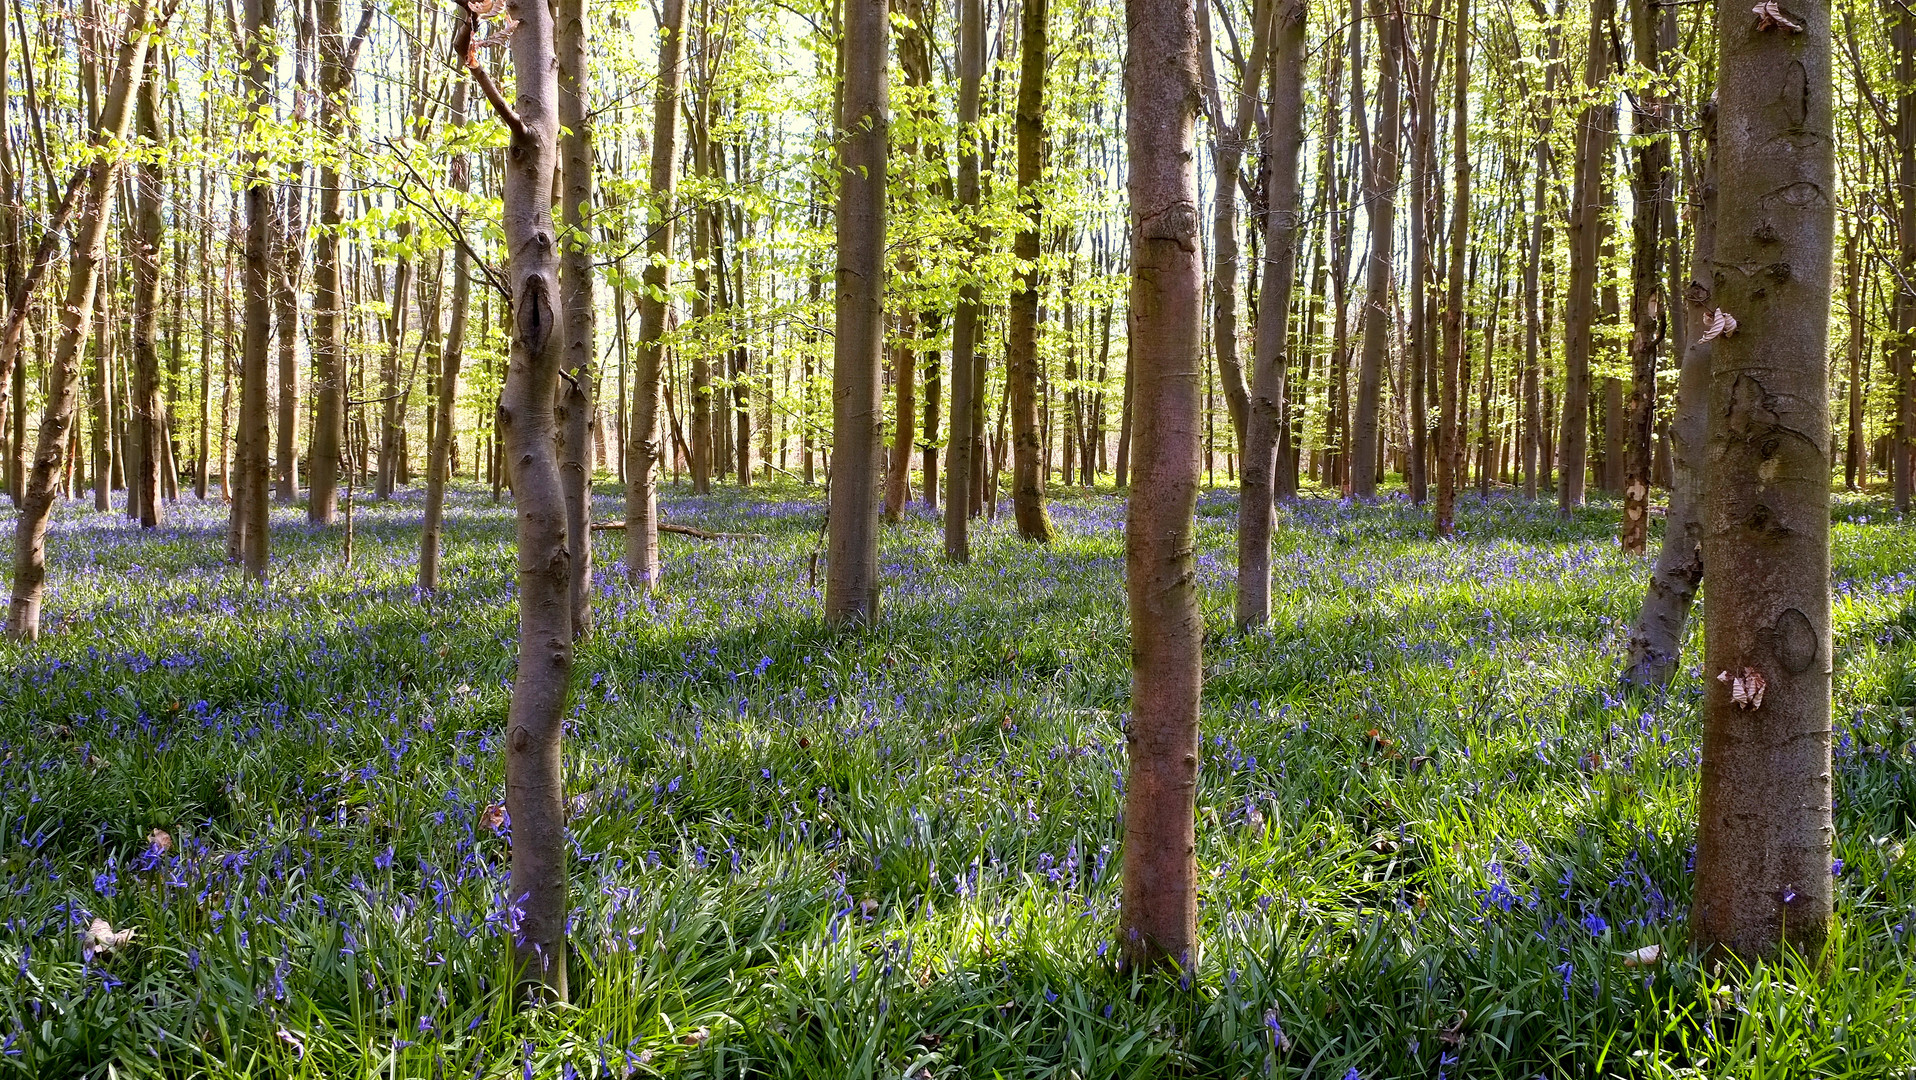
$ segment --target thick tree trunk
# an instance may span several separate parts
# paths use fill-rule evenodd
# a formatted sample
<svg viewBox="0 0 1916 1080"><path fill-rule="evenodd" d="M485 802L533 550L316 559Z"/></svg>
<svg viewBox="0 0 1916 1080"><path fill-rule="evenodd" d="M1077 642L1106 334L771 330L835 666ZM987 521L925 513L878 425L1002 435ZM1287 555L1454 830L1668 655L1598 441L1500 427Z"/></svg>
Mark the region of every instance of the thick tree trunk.
<svg viewBox="0 0 1916 1080"><path fill-rule="evenodd" d="M1470 0L1458 0L1457 29L1453 36L1453 170L1454 206L1450 223L1447 294L1444 318L1444 357L1441 376L1436 497L1433 516L1436 535L1447 538L1453 532L1456 491L1464 476L1463 431L1459 408L1462 373L1467 352L1465 312L1465 267L1471 219L1471 175L1468 120Z"/></svg>
<svg viewBox="0 0 1916 1080"><path fill-rule="evenodd" d="M162 175L160 163L149 158L139 162L135 169L134 202L132 340L136 374L130 414L141 450L137 474L130 485L129 502L135 505L142 528L156 528L162 521L161 467L164 457L161 422L163 417L157 344L161 249L164 239ZM142 139L158 144L158 80L144 80L136 119Z"/></svg>
<svg viewBox="0 0 1916 1080"><path fill-rule="evenodd" d="M1588 461L1590 364L1596 308L1596 278L1599 268L1605 177L1609 168L1614 116L1614 106L1594 96L1580 114L1576 136L1575 177L1568 224L1571 253L1570 280L1565 315L1565 381L1558 495L1560 513L1566 516L1584 503ZM1608 34L1614 11L1614 0L1592 0L1584 89L1594 95L1607 82L1610 71L1610 45Z"/></svg>
<svg viewBox="0 0 1916 1080"><path fill-rule="evenodd" d="M947 494L944 521L944 546L947 559L957 563L969 562L969 520L971 516L975 450L973 413L984 388L973 380L977 362L981 288L976 279L969 276L961 282L954 316L951 358L950 433L946 464ZM984 61L984 20L982 0L960 0L960 25L958 31L959 96L958 109L958 200L965 219L967 249L976 251L978 225L968 216L975 213L980 201L979 155L978 151L981 84Z"/></svg>
<svg viewBox="0 0 1916 1080"><path fill-rule="evenodd" d="M236 481L229 528L229 546L236 552L248 579L263 581L267 571L269 448L267 381L272 329L272 256L273 208L271 179L264 172L264 155L256 151L249 156L247 184L244 194L246 237L243 259L243 301L238 432L235 467ZM275 19L275 0L246 0L246 38L248 53L244 74L248 103L246 127L257 127L263 113L270 113L270 88L275 54L270 39Z"/></svg>
<svg viewBox="0 0 1916 1080"><path fill-rule="evenodd" d="M1016 112L1018 202L1024 219L1014 236L1013 250L1018 263L1008 307L1009 337L1005 359L1013 430L1013 509L1020 537L1047 544L1054 535L1046 508L1043 475L1044 445L1040 434L1037 389L1040 362L1037 346L1039 296L1037 263L1040 253L1040 221L1043 211L1037 194L1045 139L1043 100L1047 47L1048 0L1022 0L1021 67Z"/></svg>
<svg viewBox="0 0 1916 1080"><path fill-rule="evenodd" d="M54 501L64 487L63 474L68 458L80 380L79 360L91 330L106 234L121 159L110 151L123 143L146 66L150 42L150 10L142 0L132 0L93 141L94 156L87 168L87 188L68 259L69 281L60 314L61 325L32 467L14 526L14 557L7 634L14 639L37 640L45 580L45 536Z"/></svg>
<svg viewBox="0 0 1916 1080"><path fill-rule="evenodd" d="M1128 610L1133 672L1131 709L1126 728L1129 772L1125 790L1120 954L1127 964L1141 967L1171 964L1194 971L1197 963L1195 833L1202 625L1196 585L1194 513L1200 478L1202 277L1194 148L1199 96L1199 34L1194 0L1126 0L1126 134L1132 238L1130 325L1136 376L1133 475L1125 526Z"/></svg>
<svg viewBox="0 0 1916 1080"><path fill-rule="evenodd" d="M877 467L882 421L881 370L884 341L884 296L888 113L887 45L888 13L886 0L849 0L845 3L843 112L840 119L833 397L833 447L828 514L829 528L825 617L829 624L840 627L873 623L879 612Z"/></svg>
<svg viewBox="0 0 1916 1080"><path fill-rule="evenodd" d="M1670 426L1673 472L1664 536L1643 604L1628 642L1624 680L1642 687L1665 687L1676 672L1687 621L1703 573L1701 513L1708 418L1705 411L1710 391L1712 340L1703 339L1712 318L1716 204L1715 107L1706 107L1702 123L1706 146L1704 168L1697 192L1691 279L1685 294L1692 317L1684 322L1690 336L1682 359L1675 413Z"/></svg>
<svg viewBox="0 0 1916 1080"><path fill-rule="evenodd" d="M1279 428L1286 413L1289 309L1296 264L1299 186L1298 165L1303 143L1307 3L1303 0L1285 0L1274 14L1273 77L1263 156L1269 170L1269 187L1263 227L1266 272L1258 297L1254 377L1240 476L1238 570L1236 588L1236 621L1240 630L1264 624L1270 617L1270 567Z"/></svg>
<svg viewBox="0 0 1916 1080"><path fill-rule="evenodd" d="M1378 21L1382 45L1378 90L1379 125L1365 162L1365 196L1369 217L1369 252L1366 264L1366 295L1362 312L1360 356L1351 446L1350 485L1354 497L1375 498L1379 455L1381 380L1387 357L1392 320L1390 299L1395 275L1395 215L1400 168L1401 95L1400 90L1404 28L1401 7L1373 3L1372 16Z"/></svg>
<svg viewBox="0 0 1916 1080"><path fill-rule="evenodd" d="M513 934L516 978L535 988L534 998L564 1001L567 997L567 839L561 733L573 657L565 499L557 452L554 402L563 358L558 236L551 209L556 160L558 87L553 14L546 3L508 0L504 17L518 24L510 43L517 92L511 105L479 65L470 69L510 132L503 169L502 223L506 250L511 322L509 365L497 412L514 493L517 549L518 657L506 725L506 807L512 829L509 893L518 912ZM465 54L477 15L462 28L454 47Z"/></svg>
<svg viewBox="0 0 1916 1080"><path fill-rule="evenodd" d="M568 600L575 639L587 636L592 629L592 452L590 437L597 355L596 318L591 217L594 186L591 113L587 106L588 82L586 0L559 0L556 6L558 59L561 178L561 284L565 324L562 329L562 379L557 400L561 472L567 511L567 547L572 556Z"/></svg>
<svg viewBox="0 0 1916 1080"><path fill-rule="evenodd" d="M661 573L657 527L657 482L655 471L663 460L660 415L670 259L673 244L674 198L678 167L679 100L683 81L683 41L686 23L684 0L665 0L659 50L659 76L655 98L650 179L656 204L648 236L647 259L640 302L640 340L636 361L631 416L627 430L624 559L628 583L648 591L656 587Z"/></svg>
<svg viewBox="0 0 1916 1080"><path fill-rule="evenodd" d="M1729 1L1719 5L1719 195L1714 271L1718 326L1734 317L1739 328L1714 340L1702 547L1712 586L1706 591L1705 700L1692 933L1697 944L1747 957L1773 955L1783 942L1813 956L1823 944L1832 915L1831 656L1829 512L1829 422L1825 372L1833 240L1835 177L1829 6L1801 4L1774 18Z"/></svg>
<svg viewBox="0 0 1916 1080"><path fill-rule="evenodd" d="M463 241L454 244L452 296L448 330L443 345L435 406L436 415L429 455L419 571L419 588L428 592L438 589L440 578L440 537L446 489L450 476L458 384L470 306L471 272L466 245ZM462 80L453 86L448 121L449 129L462 129L466 123L470 80ZM448 183L461 196L470 190L470 162L465 152L455 152L448 170Z"/></svg>

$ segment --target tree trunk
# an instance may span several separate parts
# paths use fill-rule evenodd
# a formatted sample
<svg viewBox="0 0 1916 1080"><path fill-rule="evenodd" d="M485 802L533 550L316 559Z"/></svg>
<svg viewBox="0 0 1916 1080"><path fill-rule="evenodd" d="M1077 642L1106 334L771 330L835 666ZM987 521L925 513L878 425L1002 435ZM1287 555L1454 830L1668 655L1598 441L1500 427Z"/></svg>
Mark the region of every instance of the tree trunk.
<svg viewBox="0 0 1916 1080"><path fill-rule="evenodd" d="M1267 622L1270 615L1270 560L1279 430L1286 413L1289 309L1296 266L1299 185L1298 165L1303 143L1307 3L1303 0L1286 0L1275 12L1271 105L1264 133L1264 158L1270 174L1267 202L1263 223L1266 271L1258 297L1254 378L1240 474L1238 570L1236 592L1236 621L1240 631Z"/></svg>
<svg viewBox="0 0 1916 1080"><path fill-rule="evenodd" d="M969 562L969 526L975 450L972 415L983 388L973 380L977 361L981 287L969 274L961 282L954 316L951 356L950 429L945 471L947 495L944 519L944 544L947 560L958 563ZM979 227L973 219L980 201L979 157L978 152L981 85L984 62L984 20L982 0L959 0L958 57L959 76L957 196L964 219L966 251L977 252Z"/></svg>
<svg viewBox="0 0 1916 1080"><path fill-rule="evenodd" d="M1631 0L1631 28L1637 64L1652 74L1637 91L1632 137L1638 149L1633 191L1633 271L1631 352L1633 380L1627 409L1624 502L1620 538L1623 552L1641 555L1647 546L1649 493L1657 395L1657 355L1667 330L1661 271L1660 233L1670 171L1670 156L1659 86L1661 63L1659 0Z"/></svg>
<svg viewBox="0 0 1916 1080"><path fill-rule="evenodd" d="M1575 180L1568 224L1571 255L1569 291L1565 314L1565 381L1558 495L1560 513L1565 516L1584 504L1588 453L1589 384L1604 199L1604 180L1609 168L1615 109L1597 93L1608 81L1610 52L1608 31L1613 18L1614 0L1592 0L1584 89L1593 95L1580 114L1576 136Z"/></svg>
<svg viewBox="0 0 1916 1080"><path fill-rule="evenodd" d="M1862 305L1862 284L1865 272L1860 260L1854 219L1845 217L1845 271L1847 283L1849 330L1847 350L1848 385L1847 390L1847 435L1845 457L1845 488L1854 492L1864 480L1864 382L1861 371L1865 342L1865 323Z"/></svg>
<svg viewBox="0 0 1916 1080"><path fill-rule="evenodd" d="M843 112L840 121L833 394L833 444L829 500L829 561L824 614L829 624L841 627L873 623L878 615L880 586L877 573L878 505L874 488L882 422L881 370L884 342L884 293L888 116L887 44L889 15L886 0L849 0L845 3Z"/></svg>
<svg viewBox="0 0 1916 1080"><path fill-rule="evenodd" d="M1712 341L1703 338L1711 319L1716 206L1715 114L1712 106L1706 109L1701 121L1706 145L1703 173L1697 190L1691 279L1685 294L1693 318L1684 321L1690 333L1681 364L1675 414L1670 426L1673 472L1664 536L1643 604L1628 642L1624 677L1627 682L1644 687L1665 687L1676 672L1686 624L1703 573L1701 517L1708 417L1705 411L1710 390Z"/></svg>
<svg viewBox="0 0 1916 1080"><path fill-rule="evenodd" d="M1040 361L1037 348L1038 268L1042 209L1037 190L1041 176L1044 141L1043 88L1046 67L1048 0L1022 0L1021 65L1016 111L1018 201L1023 220L1015 234L1013 248L1018 263L1008 307L1009 334L1006 365L1013 429L1013 509L1020 537L1047 544L1054 535L1046 508L1042 471L1046 457L1039 427L1037 389Z"/></svg>
<svg viewBox="0 0 1916 1080"><path fill-rule="evenodd" d="M38 639L45 578L45 534L68 457L79 384L79 358L90 334L107 228L120 160L112 151L124 142L152 40L150 12L143 0L132 0L118 50L113 73L92 141L95 154L87 167L88 184L69 255L69 282L60 314L61 324L32 469L14 526L14 566L6 633L19 640Z"/></svg>
<svg viewBox="0 0 1916 1080"><path fill-rule="evenodd" d="M1429 427L1427 373L1431 370L1430 331L1428 316L1429 243L1430 239L1429 214L1433 183L1436 112L1434 98L1438 61L1436 32L1441 22L1442 0L1436 0L1422 32L1418 69L1413 90L1414 128L1409 239L1409 281L1411 294L1406 347L1409 376L1411 416L1408 465L1405 478L1412 503L1421 504L1427 498L1429 448L1426 441Z"/></svg>
<svg viewBox="0 0 1916 1080"><path fill-rule="evenodd" d="M1244 60L1230 117L1225 114L1213 57L1208 4L1199 11L1201 68L1213 135L1214 200L1211 239L1213 247L1212 300L1212 346L1216 354L1218 378L1232 426L1235 446L1242 448L1246 437L1249 392L1239 355L1238 296L1240 257L1238 202L1243 154L1258 110L1257 92L1269 52L1272 0L1252 0L1251 48Z"/></svg>
<svg viewBox="0 0 1916 1080"><path fill-rule="evenodd" d="M517 94L510 105L480 65L470 69L510 133L503 168L502 218L511 304L510 360L498 410L514 497L517 547L518 655L506 725L506 807L512 829L509 893L519 913L513 932L515 977L535 988L534 998L564 1002L567 997L567 839L561 735L573 655L568 589L571 580L563 483L558 460L554 403L563 358L561 333L564 317L559 280L559 248L551 204L556 162L558 80L553 15L547 3L508 0L504 17L518 24L510 42ZM477 14L462 26L454 47L467 56Z"/></svg>
<svg viewBox="0 0 1916 1080"><path fill-rule="evenodd" d="M902 520L906 504L910 498L909 478L916 411L915 393L916 371L916 334L913 311L905 310L899 316L898 340L893 349L893 386L895 401L883 507L885 521L895 523Z"/></svg>
<svg viewBox="0 0 1916 1080"><path fill-rule="evenodd" d="M1199 485L1202 281L1194 146L1199 97L1199 37L1194 0L1128 0L1126 13L1125 114L1133 261L1130 279L1130 322L1136 373L1133 479L1125 527L1128 608L1133 672L1131 712L1125 729L1130 769L1125 790L1120 954L1129 966L1176 965L1191 972L1197 965L1195 832L1202 623L1196 584L1194 514Z"/></svg>
<svg viewBox="0 0 1916 1080"><path fill-rule="evenodd" d="M245 194L246 239L243 257L243 300L239 419L235 467L236 481L230 520L231 542L249 580L265 581L268 549L267 527L269 461L267 385L272 328L272 255L273 209L271 181L264 171L264 154L255 150L248 158ZM275 53L270 41L275 19L275 0L245 0L247 57L244 73L248 102L246 126L252 130L271 109L270 89Z"/></svg>
<svg viewBox="0 0 1916 1080"><path fill-rule="evenodd" d="M132 331L136 378L130 413L141 451L138 471L130 487L129 502L136 505L141 528L153 529L161 523L162 408L157 343L161 250L164 239L161 165L148 157L136 164L134 188L135 214L133 245L133 308ZM158 80L148 78L142 85L137 112L138 127L142 138L158 145Z"/></svg>
<svg viewBox="0 0 1916 1080"><path fill-rule="evenodd" d="M1369 216L1370 248L1367 261L1367 286L1363 310L1357 392L1351 444L1350 485L1353 496L1369 500L1376 495L1379 448L1381 378L1388 348L1391 323L1390 300L1394 279L1395 212L1399 179L1401 111L1400 74L1402 64L1404 27L1401 7L1374 2L1371 15L1380 21L1382 48L1378 89L1380 120L1365 163L1365 193Z"/></svg>
<svg viewBox="0 0 1916 1080"><path fill-rule="evenodd" d="M273 479L275 501L287 505L297 500L298 484L296 441L299 420L298 399L299 289L305 246L304 203L305 160L295 153L290 162L278 223L274 281L274 306L278 340L277 401ZM303 3L296 7L299 24L298 43L294 51L295 76L292 88L291 122L296 129L305 127L309 76L306 44L314 34L312 7Z"/></svg>
<svg viewBox="0 0 1916 1080"><path fill-rule="evenodd" d="M1773 19L1728 2L1718 7L1720 165L1713 304L1741 325L1716 339L1712 358L1702 554L1712 582L1705 596L1705 691L1692 935L1697 944L1747 958L1774 954L1784 942L1811 956L1820 951L1832 916L1831 673L1828 414L1825 371L1833 240L1835 177L1829 6L1801 5ZM1760 690L1760 700L1735 701L1733 680Z"/></svg>
<svg viewBox="0 0 1916 1080"><path fill-rule="evenodd" d="M657 203L648 236L647 258L640 301L640 337L635 371L631 418L627 429L624 558L627 580L633 585L649 591L657 586L660 574L657 522L657 483L655 471L662 460L660 413L669 272L675 214L673 201L678 169L678 111L683 78L683 41L686 23L684 0L665 0L659 50L659 76L655 100L650 180Z"/></svg>
<svg viewBox="0 0 1916 1080"><path fill-rule="evenodd" d="M1454 207L1450 224L1447 292L1444 319L1444 358L1441 376L1437 490L1433 518L1437 537L1453 535L1455 495L1463 476L1463 429L1459 410L1462 373L1467 351L1465 313L1465 267L1471 220L1468 109L1469 76L1470 0L1458 0L1457 29L1453 35L1453 165ZM1486 368L1491 349L1486 348Z"/></svg>
<svg viewBox="0 0 1916 1080"><path fill-rule="evenodd" d="M318 28L320 140L327 152L321 157L318 170L318 230L314 254L313 361L312 392L315 400L308 456L308 522L330 526L338 514L338 474L345 438L345 401L348 357L345 336L348 313L340 283L340 250L344 219L341 209L342 178L337 157L347 133L350 93L357 54L366 36L374 10L370 2L362 8L358 25L349 40L342 32L339 0L315 0Z"/></svg>
<svg viewBox="0 0 1916 1080"><path fill-rule="evenodd" d="M561 283L564 318L561 369L563 376L556 403L561 475L566 505L567 547L572 556L568 599L574 639L586 637L592 629L591 581L592 573L592 453L590 437L597 350L591 214L594 190L591 114L587 107L588 79L586 0L559 0L556 4L561 175Z"/></svg>
<svg viewBox="0 0 1916 1080"><path fill-rule="evenodd" d="M405 398L409 396L410 386L400 369L403 357L403 348L408 329L408 295L412 290L414 270L411 258L402 254L394 263L390 308L385 324L386 346L381 365L380 397L380 424L374 496L382 501L390 498L396 485L400 441L407 411ZM410 228L402 222L397 231L402 247L409 237Z"/></svg>
<svg viewBox="0 0 1916 1080"><path fill-rule="evenodd" d="M419 584L424 592L438 589L440 578L440 537L446 487L450 477L450 458L455 436L454 427L458 385L469 312L471 278L469 258L463 238L453 245L453 290L448 330L443 345L435 406L436 412L426 478L427 486L421 540ZM462 80L453 86L448 121L449 132L465 128L470 81ZM461 196L470 191L470 163L465 151L456 151L448 168L448 185Z"/></svg>

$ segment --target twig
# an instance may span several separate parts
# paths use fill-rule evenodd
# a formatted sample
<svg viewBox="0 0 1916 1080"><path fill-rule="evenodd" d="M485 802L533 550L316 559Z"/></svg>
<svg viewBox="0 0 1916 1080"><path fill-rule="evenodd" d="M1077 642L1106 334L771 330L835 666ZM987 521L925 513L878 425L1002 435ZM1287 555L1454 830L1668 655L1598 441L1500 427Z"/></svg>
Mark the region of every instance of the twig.
<svg viewBox="0 0 1916 1080"><path fill-rule="evenodd" d="M770 541L770 537L763 534L723 532L713 532L689 526L669 523L660 523L656 526L657 532L682 535L708 541L729 540L745 540ZM591 531L625 531L626 521L616 521L594 522L591 526Z"/></svg>

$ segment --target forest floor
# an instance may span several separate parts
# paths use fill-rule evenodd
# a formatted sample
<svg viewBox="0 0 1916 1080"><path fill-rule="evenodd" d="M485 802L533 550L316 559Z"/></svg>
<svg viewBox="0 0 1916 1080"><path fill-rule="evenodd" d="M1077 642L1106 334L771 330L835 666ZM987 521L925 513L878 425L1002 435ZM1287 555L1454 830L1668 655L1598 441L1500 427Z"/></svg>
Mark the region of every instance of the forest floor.
<svg viewBox="0 0 1916 1080"><path fill-rule="evenodd" d="M573 816L574 1006L521 1016L499 990L506 912L500 735L512 662L511 509L462 489L449 510L444 590L431 598L414 591L420 494L358 508L355 563L343 566L338 535L276 507L272 585L249 591L222 559L224 510L184 503L158 534L70 505L54 521L46 641L0 654L0 1076L588 1077L593 1076L959 1077L1907 1077L1916 1061L1916 770L1907 715L1916 700L1916 533L1875 500L1839 499L1835 539L1838 931L1826 962L1707 973L1685 952L1700 683L1692 662L1665 697L1618 696L1615 673L1649 563L1617 552L1614 504L1559 522L1551 505L1465 498L1455 541L1432 542L1422 510L1311 498L1279 515L1272 629L1231 633L1235 493L1214 490L1200 502L1200 579L1208 622L1199 839L1204 955L1186 985L1114 971L1126 668L1121 499L1110 492L1055 501L1056 543L1022 544L1005 520L981 528L969 568L944 565L935 521L921 509L883 536L884 616L875 631L840 638L823 629L810 572L823 509L818 492L783 487L664 499L666 520L769 537L713 543L667 535L663 589L640 599L615 582L616 533L599 536L598 630L579 652L567 763ZM118 946L86 934L96 917L136 935ZM1657 945L1661 963L1627 967L1623 954Z"/></svg>

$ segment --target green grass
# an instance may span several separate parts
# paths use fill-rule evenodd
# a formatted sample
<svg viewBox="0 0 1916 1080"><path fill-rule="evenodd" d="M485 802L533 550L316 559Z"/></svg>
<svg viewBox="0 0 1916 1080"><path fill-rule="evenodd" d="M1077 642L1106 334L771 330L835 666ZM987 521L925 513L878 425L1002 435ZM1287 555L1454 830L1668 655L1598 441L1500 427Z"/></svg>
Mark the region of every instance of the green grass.
<svg viewBox="0 0 1916 1080"><path fill-rule="evenodd" d="M1916 1073L1915 771L1907 709L1916 705L1916 535L1873 501L1841 501L1836 524L1839 932L1820 966L1793 958L1749 971L1704 972L1685 950L1700 681L1690 667L1665 697L1618 697L1614 673L1648 564L1616 552L1613 505L1560 522L1551 506L1465 499L1456 541L1433 543L1422 511L1312 499L1279 514L1272 628L1244 637L1230 631L1235 496L1213 491L1200 503L1200 577L1208 623L1199 835L1203 955L1184 980L1117 973L1113 964L1127 667L1120 499L1107 492L1054 503L1058 542L1040 549L986 525L969 568L944 565L936 524L923 514L884 534L882 624L854 637L826 631L810 571L823 507L816 492L779 487L665 500L667 519L770 538L712 544L667 536L664 588L640 598L604 575L595 634L580 650L567 756L574 834L574 1004L521 1015L502 989L505 840L479 820L502 795L499 737L511 674L510 511L469 490L453 500L442 593L414 593L419 498L360 509L354 566L341 565L337 536L276 510L272 585L249 591L221 560L221 511L187 507L156 536L72 506L55 521L47 640L0 647L0 970L0 1076L473 1077L656 1075L731 1077L1585 1077L1907 1077ZM89 957L80 933L95 916L139 932L127 948ZM1620 954L1656 943L1669 958L1653 968L1624 967ZM609 570L618 539L602 536L596 557Z"/></svg>

